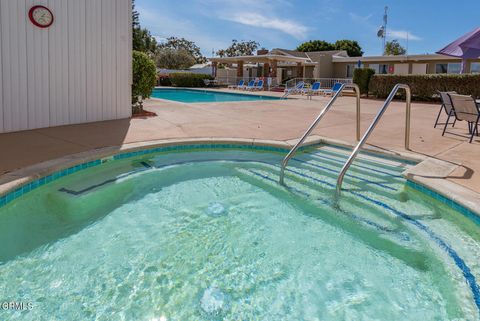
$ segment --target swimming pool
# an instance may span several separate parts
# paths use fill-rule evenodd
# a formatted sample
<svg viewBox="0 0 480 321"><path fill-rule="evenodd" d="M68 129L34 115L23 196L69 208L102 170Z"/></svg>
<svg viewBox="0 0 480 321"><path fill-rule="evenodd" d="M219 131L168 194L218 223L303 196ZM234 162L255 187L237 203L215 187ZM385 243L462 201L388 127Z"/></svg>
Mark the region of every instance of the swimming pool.
<svg viewBox="0 0 480 321"><path fill-rule="evenodd" d="M216 92L209 90L203 90L163 88L155 88L152 94L152 98L157 98L186 103L217 102L247 101L270 100L277 100L280 98L261 95L250 94L234 93Z"/></svg>
<svg viewBox="0 0 480 321"><path fill-rule="evenodd" d="M286 188L278 184L279 164L286 151L267 147L216 145L200 145L163 148L119 155L79 167L53 176L49 183L28 192L0 208L0 293L11 301L32 302L34 309L25 311L1 311L1 316L11 320L89 320L98 318L108 320L346 320L479 320L480 226L469 218L409 187L400 174L410 163L362 154L345 178L343 197L337 205L332 202L336 175L347 156L346 149L330 146L305 149L292 160L286 172Z"/></svg>

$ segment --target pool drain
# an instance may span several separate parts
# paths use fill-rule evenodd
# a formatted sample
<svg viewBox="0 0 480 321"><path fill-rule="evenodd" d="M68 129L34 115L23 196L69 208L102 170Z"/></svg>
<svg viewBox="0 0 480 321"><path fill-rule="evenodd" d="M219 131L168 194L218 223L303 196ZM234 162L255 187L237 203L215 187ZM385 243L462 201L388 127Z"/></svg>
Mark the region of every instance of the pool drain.
<svg viewBox="0 0 480 321"><path fill-rule="evenodd" d="M224 206L220 203L212 203L208 206L207 211L208 215L215 217L217 217L225 215L227 212Z"/></svg>

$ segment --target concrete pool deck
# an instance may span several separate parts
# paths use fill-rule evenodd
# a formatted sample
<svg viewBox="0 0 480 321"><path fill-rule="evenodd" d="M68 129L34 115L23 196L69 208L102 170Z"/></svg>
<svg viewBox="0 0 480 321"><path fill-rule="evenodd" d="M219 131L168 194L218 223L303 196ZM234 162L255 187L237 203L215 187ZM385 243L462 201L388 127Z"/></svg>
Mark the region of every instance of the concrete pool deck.
<svg viewBox="0 0 480 321"><path fill-rule="evenodd" d="M0 150L4 151L0 161L0 175L38 163L74 154L107 147L118 150L122 145L140 142L173 139L204 138L234 138L282 141L290 141L299 138L330 98L315 97L310 101L300 95L297 99L242 102L202 103L188 104L153 99L146 102L146 109L156 112L158 117L119 120L41 129L12 133L0 134ZM412 110L411 152L423 157L428 157L446 162L440 171L424 173L431 178L446 179L476 193L480 193L480 137L475 137L473 143L469 144L467 138L459 135L467 135L467 124L460 121L453 129L449 127L449 133L442 137L442 127L432 128L440 105L413 102ZM334 106L314 132L315 135L345 142L351 144L355 144L355 98L346 96L339 98ZM403 152L404 136L405 102L393 102L369 140L369 145L385 150ZM362 99L362 114L361 129L363 134L382 104L380 100ZM281 93L268 93L268 95L281 95Z"/></svg>

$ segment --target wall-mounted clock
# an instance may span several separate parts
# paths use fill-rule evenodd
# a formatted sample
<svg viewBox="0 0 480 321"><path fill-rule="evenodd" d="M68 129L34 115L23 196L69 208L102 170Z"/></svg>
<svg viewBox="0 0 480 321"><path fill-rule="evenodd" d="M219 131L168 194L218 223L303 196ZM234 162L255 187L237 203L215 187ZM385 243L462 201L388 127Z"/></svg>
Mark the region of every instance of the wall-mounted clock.
<svg viewBox="0 0 480 321"><path fill-rule="evenodd" d="M29 17L32 23L36 26L42 28L47 28L53 24L54 18L53 14L52 13L47 7L39 5L37 5L32 7L29 11Z"/></svg>

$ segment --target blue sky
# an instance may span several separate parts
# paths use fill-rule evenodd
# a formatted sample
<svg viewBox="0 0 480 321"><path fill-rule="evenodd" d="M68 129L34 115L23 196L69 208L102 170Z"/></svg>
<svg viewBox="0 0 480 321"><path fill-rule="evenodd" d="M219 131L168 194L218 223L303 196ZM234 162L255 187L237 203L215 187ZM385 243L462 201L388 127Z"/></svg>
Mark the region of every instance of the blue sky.
<svg viewBox="0 0 480 321"><path fill-rule="evenodd" d="M196 42L201 48L204 55L210 58L212 49L217 50L228 46L232 39L243 40L256 40L264 47L294 49L298 44L311 39L320 39L333 42L338 39L352 39L358 41L367 55L381 55L381 42L376 36L376 32L381 24L385 5L389 6L388 40L397 39L406 47L409 34L408 49L409 54L433 53L460 36L480 25L480 0L458 0L454 2L443 0L392 0L388 1L366 0L236 0L182 0L178 1L160 0L136 0L136 5L142 26L147 27L159 41L170 36L183 37Z"/></svg>

